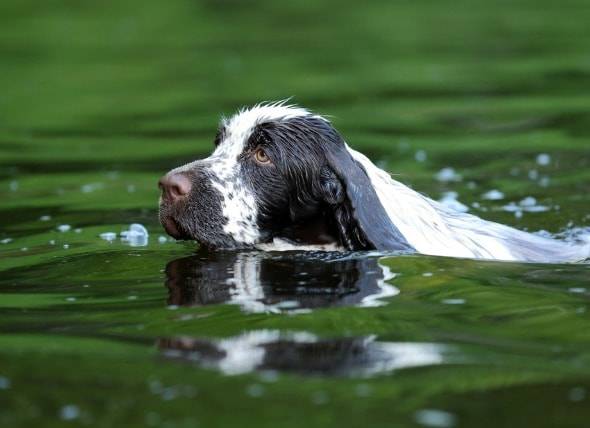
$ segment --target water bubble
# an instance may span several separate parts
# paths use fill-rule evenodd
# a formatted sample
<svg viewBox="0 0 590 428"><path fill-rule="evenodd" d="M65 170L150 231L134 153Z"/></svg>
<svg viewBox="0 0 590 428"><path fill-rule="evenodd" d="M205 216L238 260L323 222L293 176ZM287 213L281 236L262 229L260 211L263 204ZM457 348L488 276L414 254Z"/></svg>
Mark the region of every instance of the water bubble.
<svg viewBox="0 0 590 428"><path fill-rule="evenodd" d="M120 233L122 240L128 242L130 246L145 246L148 244L148 240L149 234L147 230L143 225L136 223L129 225L129 229Z"/></svg>
<svg viewBox="0 0 590 428"><path fill-rule="evenodd" d="M76 405L70 404L62 407L60 411L60 415L61 419L66 420L73 420L77 419L80 415L80 411L78 407Z"/></svg>
<svg viewBox="0 0 590 428"><path fill-rule="evenodd" d="M159 236L158 238L158 242L161 244L166 243L167 241L167 237L163 236Z"/></svg>
<svg viewBox="0 0 590 428"><path fill-rule="evenodd" d="M5 238L1 240L0 239L0 243L3 244L7 244L11 242L12 242L12 238Z"/></svg>
<svg viewBox="0 0 590 428"><path fill-rule="evenodd" d="M66 232L70 230L71 228L71 226L67 224L62 224L57 227L57 230L61 232Z"/></svg>
<svg viewBox="0 0 590 428"><path fill-rule="evenodd" d="M102 239L110 242L116 239L117 235L115 232L104 232L99 235L100 238Z"/></svg>
<svg viewBox="0 0 590 428"><path fill-rule="evenodd" d="M84 193L90 193L103 188L104 187L103 183L90 183L81 186L81 191Z"/></svg>
<svg viewBox="0 0 590 428"><path fill-rule="evenodd" d="M415 419L418 424L430 427L437 427L444 428L451 427L455 425L456 419L454 415L448 412L440 410L432 409L425 409L415 412Z"/></svg>
<svg viewBox="0 0 590 428"><path fill-rule="evenodd" d="M443 299L441 302L444 304L455 305L460 305L465 303L466 301L465 299L457 298L451 298L447 299Z"/></svg>
<svg viewBox="0 0 590 428"><path fill-rule="evenodd" d="M584 400L586 397L586 392L585 388L581 387L573 387L575 388L570 389L568 393L568 397L570 401L577 402Z"/></svg>
<svg viewBox="0 0 590 428"><path fill-rule="evenodd" d="M536 161L538 165L545 166L549 165L551 162L551 157L550 155L545 153L542 153L537 156Z"/></svg>
<svg viewBox="0 0 590 428"><path fill-rule="evenodd" d="M418 162L423 162L427 160L427 153L423 150L418 150L415 154L415 160Z"/></svg>
<svg viewBox="0 0 590 428"><path fill-rule="evenodd" d="M537 202L535 198L530 196L521 200L519 203L522 207L528 207L535 206Z"/></svg>
<svg viewBox="0 0 590 428"><path fill-rule="evenodd" d="M11 384L10 379L6 378L8 377L0 376L0 390L6 390L10 388L11 386Z"/></svg>
<svg viewBox="0 0 590 428"><path fill-rule="evenodd" d="M435 177L438 181L443 182L460 181L462 180L462 176L456 172L453 168L449 167L448 167L441 169L435 176Z"/></svg>
<svg viewBox="0 0 590 428"><path fill-rule="evenodd" d="M539 181L539 185L542 187L547 187L550 185L550 181L551 181L549 177L545 176L543 176Z"/></svg>
<svg viewBox="0 0 590 428"><path fill-rule="evenodd" d="M49 215L43 215L38 219L41 221L45 221L43 222L49 221L51 220L51 216Z"/></svg>
<svg viewBox="0 0 590 428"><path fill-rule="evenodd" d="M488 200L499 200L504 199L505 196L504 193L496 189L492 189L482 195L482 198Z"/></svg>
<svg viewBox="0 0 590 428"><path fill-rule="evenodd" d="M248 385L246 389L246 393L251 397L256 398L261 397L264 393L264 388L262 385L258 384L250 384L252 385Z"/></svg>
<svg viewBox="0 0 590 428"><path fill-rule="evenodd" d="M568 289L569 292L573 293L582 294L580 293L584 293L588 290L586 288L580 287L572 287Z"/></svg>
<svg viewBox="0 0 590 428"><path fill-rule="evenodd" d="M173 387L167 387L162 390L161 394L161 398L165 401L170 401L178 397L178 391L176 387L172 386Z"/></svg>

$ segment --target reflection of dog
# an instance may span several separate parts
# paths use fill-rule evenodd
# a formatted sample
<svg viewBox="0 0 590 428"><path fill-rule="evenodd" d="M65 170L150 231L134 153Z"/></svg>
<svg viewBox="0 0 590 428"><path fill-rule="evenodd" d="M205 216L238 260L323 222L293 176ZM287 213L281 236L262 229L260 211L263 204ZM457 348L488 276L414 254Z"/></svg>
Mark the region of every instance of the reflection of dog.
<svg viewBox="0 0 590 428"><path fill-rule="evenodd" d="M249 247L272 242L279 238L302 244L331 244L351 250L389 250L416 251L424 254L475 258L548 262L583 260L590 255L588 246L577 246L527 233L464 213L455 212L399 183L377 167L366 157L350 148L326 119L302 109L280 103L257 106L241 111L228 120L223 120L215 141L215 150L211 156L172 170L159 181L163 192L160 207L160 219L167 232L177 238L195 239L208 247L226 248Z"/></svg>
<svg viewBox="0 0 590 428"><path fill-rule="evenodd" d="M284 333L272 330L256 330L238 336L215 340L184 337L158 339L157 346L165 357L182 361L197 362L204 366L218 369L228 375L247 373L256 370L307 373L311 374L355 376L369 376L406 368L443 364L453 356L453 349L445 345L426 343L381 342L373 336L366 337L331 339L321 339L307 332Z"/></svg>
<svg viewBox="0 0 590 428"><path fill-rule="evenodd" d="M399 290L384 282L394 277L387 268L379 265L376 258L365 257L355 259L327 254L323 256L310 253L271 254L257 251L245 252L202 252L197 255L171 261L166 268L166 285L169 290L168 303L172 305L201 305L221 303L234 303L251 312L301 311L319 307L347 305L375 306L381 303L378 299L397 294Z"/></svg>

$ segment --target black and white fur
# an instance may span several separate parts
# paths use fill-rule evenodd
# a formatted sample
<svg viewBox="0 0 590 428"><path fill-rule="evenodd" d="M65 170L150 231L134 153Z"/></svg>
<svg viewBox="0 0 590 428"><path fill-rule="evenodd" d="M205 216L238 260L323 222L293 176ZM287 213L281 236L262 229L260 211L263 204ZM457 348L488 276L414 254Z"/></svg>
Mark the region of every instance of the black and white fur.
<svg viewBox="0 0 590 428"><path fill-rule="evenodd" d="M430 255L514 261L549 262L570 262L583 260L590 256L590 245L572 244L528 233L496 223L483 220L473 215L454 211L394 180L365 156L349 147L327 119L301 108L280 102L260 105L241 110L232 117L221 121L213 155L172 170L167 174L185 174L192 182L190 195L173 203L160 199L160 219L167 231L176 238L193 239L210 248L242 248L279 249L281 244L287 248L316 248L416 252ZM255 160L254 152L262 149L271 162L262 165Z"/></svg>

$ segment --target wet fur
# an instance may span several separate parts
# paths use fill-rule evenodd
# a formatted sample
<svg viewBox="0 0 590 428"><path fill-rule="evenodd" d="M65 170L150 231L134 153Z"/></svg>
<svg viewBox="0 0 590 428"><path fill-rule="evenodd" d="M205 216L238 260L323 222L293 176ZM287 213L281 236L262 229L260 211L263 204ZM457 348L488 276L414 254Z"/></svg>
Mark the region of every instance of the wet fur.
<svg viewBox="0 0 590 428"><path fill-rule="evenodd" d="M590 246L570 244L520 231L467 214L453 211L394 180L362 154L351 149L326 119L300 108L276 103L255 106L241 111L228 120L223 119L215 141L216 148L211 156L170 171L189 175L193 183L192 191L186 199L173 206L161 201L160 215L163 225L172 220L184 239L194 239L211 248L248 248L268 245L278 240L296 245L335 245L348 250L372 250L414 252L435 255L487 259L550 262L578 261L590 256ZM254 160L253 152L261 147L272 161L271 165L261 165Z"/></svg>

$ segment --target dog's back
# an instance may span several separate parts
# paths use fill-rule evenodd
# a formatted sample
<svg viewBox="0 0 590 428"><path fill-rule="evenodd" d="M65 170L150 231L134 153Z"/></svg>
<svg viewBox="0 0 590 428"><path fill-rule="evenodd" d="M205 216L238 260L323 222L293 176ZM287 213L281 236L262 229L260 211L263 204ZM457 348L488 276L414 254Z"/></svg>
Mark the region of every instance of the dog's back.
<svg viewBox="0 0 590 428"><path fill-rule="evenodd" d="M546 263L577 262L590 258L590 239L585 243L574 244L521 231L511 227L485 220L473 215L452 210L443 205L424 196L391 178L389 174L375 166L366 156L347 147L352 156L362 165L372 182L380 201L393 223L407 240L418 252L431 255L513 261L541 262Z"/></svg>

